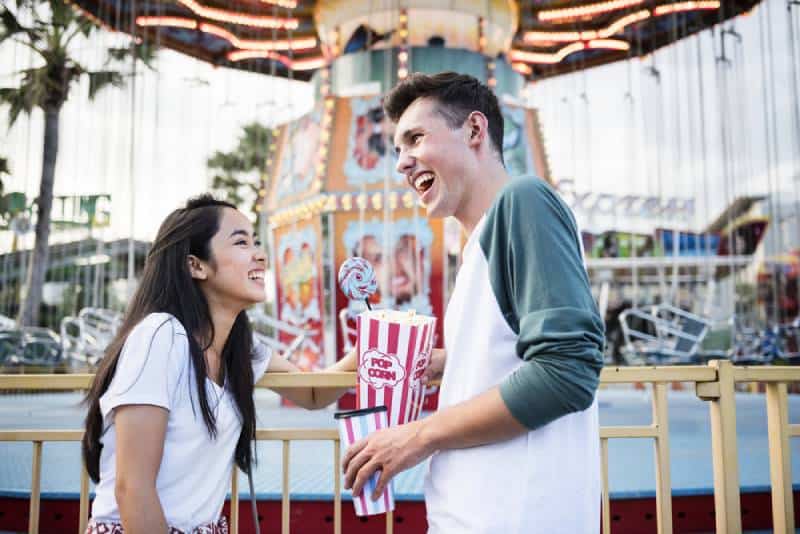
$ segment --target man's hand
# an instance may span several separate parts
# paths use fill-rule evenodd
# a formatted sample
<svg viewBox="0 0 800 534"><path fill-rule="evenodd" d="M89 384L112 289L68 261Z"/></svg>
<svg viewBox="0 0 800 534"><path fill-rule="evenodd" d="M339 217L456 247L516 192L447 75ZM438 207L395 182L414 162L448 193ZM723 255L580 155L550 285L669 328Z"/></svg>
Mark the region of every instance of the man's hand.
<svg viewBox="0 0 800 534"><path fill-rule="evenodd" d="M417 421L403 425L378 431L355 443L348 449L342 462L345 475L344 489L352 488L353 496L360 495L365 484L375 471L381 470L381 474L371 500L377 500L390 480L397 474L418 464L434 452L430 444L423 436L424 421Z"/></svg>
<svg viewBox="0 0 800 534"><path fill-rule="evenodd" d="M427 368L421 378L421 382L426 385L431 381L441 379L446 361L446 351L443 349L433 349L431 355L431 360Z"/></svg>

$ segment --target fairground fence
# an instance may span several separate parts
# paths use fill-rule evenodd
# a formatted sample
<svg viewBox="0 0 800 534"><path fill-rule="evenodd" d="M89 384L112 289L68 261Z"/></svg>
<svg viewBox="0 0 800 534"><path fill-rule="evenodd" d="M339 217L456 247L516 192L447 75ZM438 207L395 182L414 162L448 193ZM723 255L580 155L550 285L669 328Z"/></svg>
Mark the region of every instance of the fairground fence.
<svg viewBox="0 0 800 534"><path fill-rule="evenodd" d="M789 425L787 383L800 381L800 368L779 366L738 367L725 360L716 360L705 366L638 367L614 367L604 369L601 376L602 385L643 383L652 385L652 421L649 425L629 426L602 426L600 430L603 483L603 534L611 533L611 519L608 486L608 440L613 439L653 439L656 474L657 533L664 534L672 533L672 511L667 390L672 382L694 383L697 397L709 403L712 445L716 533L721 534L739 534L742 530L736 424L735 383L763 383L766 391L773 528L776 533L795 533L789 438L800 436L800 424ZM281 515L282 534L290 533L289 461L291 441L333 441L334 470L333 533L342 534L342 503L340 458L340 445L337 429L325 429L257 429L256 440L283 442L282 498ZM35 534L39 530L42 448L44 441L80 441L82 430L0 430L0 441L33 442L33 452L28 533ZM92 375L0 375L0 391L70 391L88 389ZM316 387L337 388L355 386L355 373L289 373L266 375L257 385L266 388ZM80 488L80 523L76 527L80 533L84 532L88 518L89 494L89 475L82 469ZM237 534L239 529L239 512L238 477L234 473L231 489L231 532ZM386 533L393 533L393 517L390 512L386 517Z"/></svg>

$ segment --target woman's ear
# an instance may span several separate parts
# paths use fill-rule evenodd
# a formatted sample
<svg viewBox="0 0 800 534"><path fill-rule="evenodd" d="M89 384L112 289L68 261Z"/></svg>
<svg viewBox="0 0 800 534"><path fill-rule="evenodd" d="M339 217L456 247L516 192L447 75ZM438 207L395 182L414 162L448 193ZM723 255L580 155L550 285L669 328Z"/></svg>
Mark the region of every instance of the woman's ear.
<svg viewBox="0 0 800 534"><path fill-rule="evenodd" d="M189 255L187 258L190 273L193 279L202 280L206 280L208 275L207 274L206 268L202 261L194 255Z"/></svg>

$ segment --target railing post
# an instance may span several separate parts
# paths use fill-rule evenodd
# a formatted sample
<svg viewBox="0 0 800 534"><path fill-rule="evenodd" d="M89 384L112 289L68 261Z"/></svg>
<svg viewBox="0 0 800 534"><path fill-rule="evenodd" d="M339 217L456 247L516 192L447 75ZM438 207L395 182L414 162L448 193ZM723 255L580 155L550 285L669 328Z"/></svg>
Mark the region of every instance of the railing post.
<svg viewBox="0 0 800 534"><path fill-rule="evenodd" d="M239 501L238 478L238 472L239 472L237 464L234 462L232 470L231 487L230 510L230 530L231 534L238 534L239 528Z"/></svg>
<svg viewBox="0 0 800 534"><path fill-rule="evenodd" d="M33 445L32 474L31 491L29 513L29 534L38 534L39 529L40 509L41 485L42 441L34 441Z"/></svg>
<svg viewBox="0 0 800 534"><path fill-rule="evenodd" d="M334 442L334 496L334 534L341 534L341 476L342 472L341 465L341 443L337 438Z"/></svg>
<svg viewBox="0 0 800 534"><path fill-rule="evenodd" d="M290 474L289 470L290 456L290 440L283 440L283 469L282 492L282 528L281 530L282 534L290 534Z"/></svg>
<svg viewBox="0 0 800 534"><path fill-rule="evenodd" d="M791 469L791 457L789 445L788 403L786 383L767 383L766 388L770 466L773 530L779 534L795 533Z"/></svg>
<svg viewBox="0 0 800 534"><path fill-rule="evenodd" d="M80 490L79 513L79 534L83 534L86 530L88 521L89 493L89 475L82 461L81 463Z"/></svg>
<svg viewBox="0 0 800 534"><path fill-rule="evenodd" d="M667 387L665 383L658 382L653 384L653 423L656 427L657 434L654 440L654 444L656 471L656 489L657 529L658 534L672 534L672 506L669 446L669 431L667 401Z"/></svg>
<svg viewBox="0 0 800 534"><path fill-rule="evenodd" d="M606 438L601 438L601 455L602 477L602 534L611 534L610 500L609 491L608 451L608 444L609 440Z"/></svg>
<svg viewBox="0 0 800 534"><path fill-rule="evenodd" d="M700 394L701 389L698 383L698 395L709 403L712 437L712 449L714 480L715 520L717 534L741 534L741 514L739 486L739 471L737 451L736 416L734 380L734 365L728 360L713 360L708 365L717 370L717 381L713 387L708 387L707 391L716 393L716 396Z"/></svg>

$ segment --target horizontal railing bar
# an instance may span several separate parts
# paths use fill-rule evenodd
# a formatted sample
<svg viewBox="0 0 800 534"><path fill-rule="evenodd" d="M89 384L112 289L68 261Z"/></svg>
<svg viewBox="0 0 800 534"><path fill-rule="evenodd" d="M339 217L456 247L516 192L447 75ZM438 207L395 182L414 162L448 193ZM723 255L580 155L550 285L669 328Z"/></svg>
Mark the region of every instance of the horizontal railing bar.
<svg viewBox="0 0 800 534"><path fill-rule="evenodd" d="M352 372L296 372L294 373L267 373L255 384L259 387L274 388L309 387L330 387L334 388L349 387L354 387L356 384L356 373Z"/></svg>
<svg viewBox="0 0 800 534"><path fill-rule="evenodd" d="M310 428L308 429L256 429L256 439L266 441L284 441L288 440L309 441L332 440L339 440L339 435L336 428L325 429L323 428Z"/></svg>
<svg viewBox="0 0 800 534"><path fill-rule="evenodd" d="M605 384L639 382L708 382L716 380L716 370L706 366L652 366L650 367L607 367L602 370L600 377L600 382Z"/></svg>
<svg viewBox="0 0 800 534"><path fill-rule="evenodd" d="M0 374L0 390L70 390L89 389L94 374L61 374L57 375L47 374L32 375L20 374Z"/></svg>
<svg viewBox="0 0 800 534"><path fill-rule="evenodd" d="M759 366L751 367L744 366L740 367L734 367L733 372L735 382L783 382L800 381L800 367L790 366Z"/></svg>
<svg viewBox="0 0 800 534"><path fill-rule="evenodd" d="M658 432L658 427L655 425L651 425L647 426L600 426L600 435L601 439L616 438L653 438L657 436Z"/></svg>
<svg viewBox="0 0 800 534"><path fill-rule="evenodd" d="M339 440L337 429L311 428L306 429L288 428L286 429L256 429L256 439L264 441L278 441L287 440L310 441ZM63 442L80 441L83 435L83 430L42 430L12 429L10 430L0 430L0 442L63 441Z"/></svg>
<svg viewBox="0 0 800 534"><path fill-rule="evenodd" d="M707 382L716 380L716 370L705 366L667 366L663 367L609 367L602 370L600 378L602 383L659 382L685 381L690 382ZM329 373L325 372L267 373L258 381L257 386L268 388L315 387L330 388L353 387L356 383L356 374L352 372ZM93 375L89 374L54 375L0 375L0 390L77 390L89 388ZM783 380L800 380L800 369L797 370ZM773 369L778 372L787 368ZM760 371L767 370L761 367Z"/></svg>
<svg viewBox="0 0 800 534"><path fill-rule="evenodd" d="M14 429L10 430L0 430L0 442L51 441L59 441L63 442L80 441L83 435L83 430L41 430Z"/></svg>
<svg viewBox="0 0 800 534"><path fill-rule="evenodd" d="M799 437L800 435L800 424L790 424L789 427L789 436L792 437Z"/></svg>

